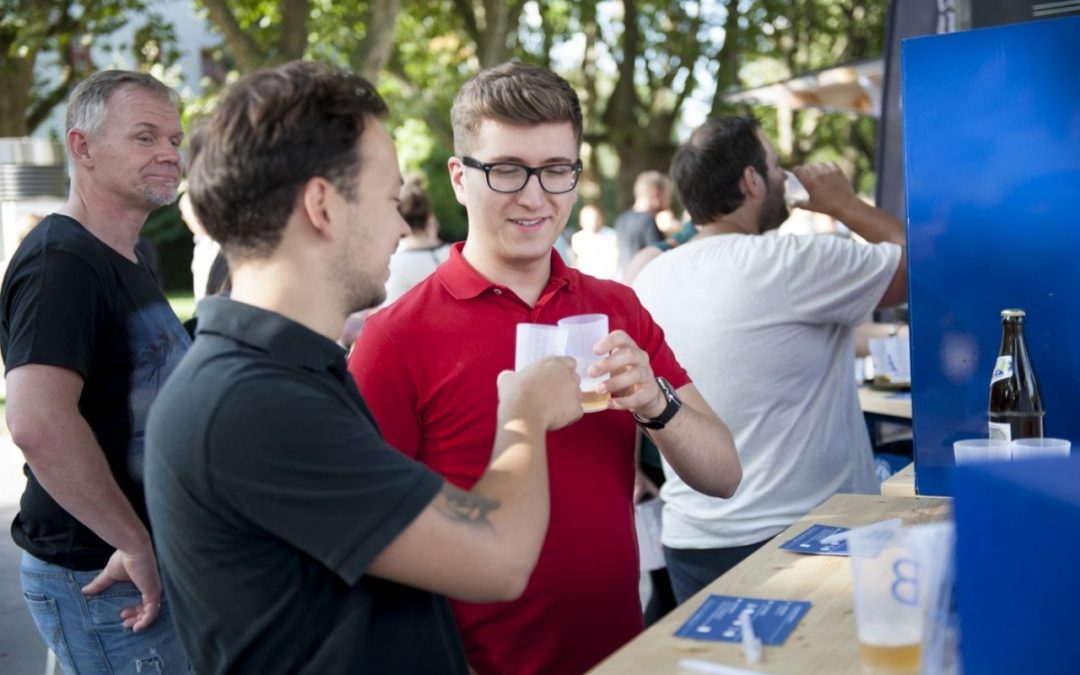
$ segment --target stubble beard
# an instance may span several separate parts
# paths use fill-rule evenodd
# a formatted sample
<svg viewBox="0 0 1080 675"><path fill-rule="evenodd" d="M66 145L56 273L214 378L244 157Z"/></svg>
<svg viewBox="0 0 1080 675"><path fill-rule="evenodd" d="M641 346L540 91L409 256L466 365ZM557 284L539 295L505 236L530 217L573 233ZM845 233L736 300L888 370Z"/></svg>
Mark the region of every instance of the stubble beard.
<svg viewBox="0 0 1080 675"><path fill-rule="evenodd" d="M341 253L337 256L331 270L334 280L342 286L342 298L346 315L366 309L377 307L386 299L386 293L385 284L380 281L367 277L350 263L348 242L344 242Z"/></svg>
<svg viewBox="0 0 1080 675"><path fill-rule="evenodd" d="M772 230L779 228L787 219L790 213L784 199L782 192L774 189L770 185L767 189L766 200L761 211L759 218L759 232L763 233Z"/></svg>
<svg viewBox="0 0 1080 675"><path fill-rule="evenodd" d="M178 196L178 186L168 187L155 187L148 185L144 185L143 190L144 196L148 203L157 208L171 204L177 200Z"/></svg>

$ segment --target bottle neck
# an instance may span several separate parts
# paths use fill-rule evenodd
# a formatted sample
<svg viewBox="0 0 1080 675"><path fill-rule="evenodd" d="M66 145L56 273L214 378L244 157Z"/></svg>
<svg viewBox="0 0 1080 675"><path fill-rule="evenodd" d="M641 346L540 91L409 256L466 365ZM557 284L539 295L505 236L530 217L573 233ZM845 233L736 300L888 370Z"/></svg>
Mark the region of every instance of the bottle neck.
<svg viewBox="0 0 1080 675"><path fill-rule="evenodd" d="M1022 318L1006 318L1002 320L1002 340L1000 350L1000 355L1010 355L1019 356L1022 351L1026 352L1024 341L1024 330Z"/></svg>

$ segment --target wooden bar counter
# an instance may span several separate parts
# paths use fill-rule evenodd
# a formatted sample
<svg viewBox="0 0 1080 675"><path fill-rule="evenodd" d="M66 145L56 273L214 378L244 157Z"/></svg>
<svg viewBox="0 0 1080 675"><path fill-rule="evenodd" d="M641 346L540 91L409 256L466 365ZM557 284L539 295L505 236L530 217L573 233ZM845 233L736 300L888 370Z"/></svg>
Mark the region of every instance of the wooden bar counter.
<svg viewBox="0 0 1080 675"><path fill-rule="evenodd" d="M861 669L853 608L851 568L847 557L802 555L778 549L779 545L815 524L855 527L898 516L906 525L946 520L951 516L951 500L944 498L839 494L835 495L720 578L598 665L591 673L614 675L663 675L683 672L677 664L683 658L703 659L751 671L769 673L837 675L858 674ZM811 601L812 606L783 646L764 646L762 660L755 664L745 661L740 644L675 638L673 634L711 594Z"/></svg>
<svg viewBox="0 0 1080 675"><path fill-rule="evenodd" d="M915 463L911 463L881 483L881 494L887 496L908 496L912 497L916 496L915 479Z"/></svg>
<svg viewBox="0 0 1080 675"><path fill-rule="evenodd" d="M865 413L877 415L884 418L893 418L899 421L912 420L912 400L910 392L892 392L873 389L868 386L860 386L857 391L861 410Z"/></svg>

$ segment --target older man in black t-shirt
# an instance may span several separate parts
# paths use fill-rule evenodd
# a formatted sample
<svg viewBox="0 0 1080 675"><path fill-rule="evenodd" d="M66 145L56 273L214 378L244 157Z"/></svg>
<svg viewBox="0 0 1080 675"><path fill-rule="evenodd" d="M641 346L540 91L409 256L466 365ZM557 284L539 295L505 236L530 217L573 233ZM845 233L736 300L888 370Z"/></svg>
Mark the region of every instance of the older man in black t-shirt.
<svg viewBox="0 0 1080 675"><path fill-rule="evenodd" d="M66 672L187 672L187 664L161 596L161 586L148 527L143 491L143 437L150 404L190 342L161 292L153 271L136 247L140 229L153 209L175 201L180 175L178 148L183 135L173 92L147 74L104 70L81 83L69 98L66 141L72 178L69 198L60 211L45 218L23 241L7 269L0 298L0 344L6 365L8 422L13 439L29 465L27 486L11 531L15 542L25 550L20 573L26 601L42 635Z"/></svg>
<svg viewBox="0 0 1080 675"><path fill-rule="evenodd" d="M401 180L390 136L378 120L386 108L368 81L320 66L300 62L252 74L231 87L194 141L189 181L194 209L229 260L233 283L231 297L204 300L195 343L154 405L148 429L148 502L165 578L183 643L198 673L464 673L468 669L444 594L474 601L508 600L520 595L537 560L549 517L545 433L581 417L580 393L571 358L548 359L521 372L499 377L499 423L490 470L467 493L387 446L345 367L345 350L336 343L348 314L382 302L390 256L407 227L396 209Z"/></svg>

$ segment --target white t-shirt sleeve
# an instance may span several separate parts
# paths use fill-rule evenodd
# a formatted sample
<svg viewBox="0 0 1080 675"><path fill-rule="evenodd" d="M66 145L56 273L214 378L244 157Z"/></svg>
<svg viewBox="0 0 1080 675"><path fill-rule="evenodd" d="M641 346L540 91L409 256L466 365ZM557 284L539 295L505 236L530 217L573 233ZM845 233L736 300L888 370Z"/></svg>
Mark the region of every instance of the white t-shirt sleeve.
<svg viewBox="0 0 1080 675"><path fill-rule="evenodd" d="M791 236L782 248L786 290L792 312L801 320L812 323L835 323L855 325L867 320L884 294L895 274L901 258L901 247L893 243L861 244L839 237L816 235L812 236Z"/></svg>

